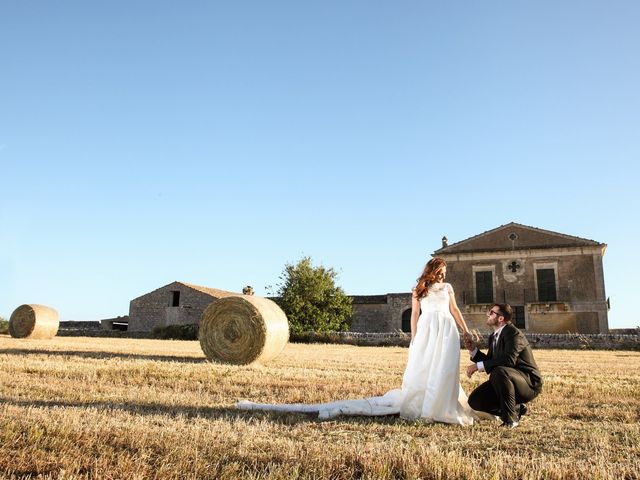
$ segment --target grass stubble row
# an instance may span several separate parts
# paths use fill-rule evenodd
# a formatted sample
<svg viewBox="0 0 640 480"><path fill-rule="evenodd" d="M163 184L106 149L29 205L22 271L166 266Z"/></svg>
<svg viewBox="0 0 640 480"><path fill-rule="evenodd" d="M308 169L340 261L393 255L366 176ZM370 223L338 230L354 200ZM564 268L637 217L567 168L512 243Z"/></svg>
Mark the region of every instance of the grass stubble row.
<svg viewBox="0 0 640 480"><path fill-rule="evenodd" d="M531 404L531 413L516 430L503 431L494 423L478 423L471 428L405 421L397 417L345 417L323 422L305 414L235 411L231 405L240 398L263 402L317 402L378 395L400 384L408 350L395 348L289 344L278 358L265 365L239 366L214 364L206 361L198 342L176 341L58 337L52 340L24 340L0 336L1 388L0 475L4 478L118 478L137 479L158 478L345 479L349 478L504 479L550 478L601 479L640 478L640 352L538 350L534 351L546 381L542 395ZM468 392L486 377L478 374L470 380L462 376L462 387ZM461 369L468 363L463 351Z"/></svg>

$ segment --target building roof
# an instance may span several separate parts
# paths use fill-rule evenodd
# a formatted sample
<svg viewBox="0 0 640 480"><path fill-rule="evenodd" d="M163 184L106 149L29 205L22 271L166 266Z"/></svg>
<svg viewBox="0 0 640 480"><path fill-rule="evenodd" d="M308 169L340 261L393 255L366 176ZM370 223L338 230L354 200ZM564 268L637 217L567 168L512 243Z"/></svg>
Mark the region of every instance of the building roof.
<svg viewBox="0 0 640 480"><path fill-rule="evenodd" d="M181 285L208 295L217 299L234 295L241 295L241 293L228 291L206 287L192 284L185 282L175 281L168 284L158 288L150 292L146 293L135 299L141 298L160 290L165 289L173 285Z"/></svg>
<svg viewBox="0 0 640 480"><path fill-rule="evenodd" d="M212 296L218 298L226 297L236 295L241 295L241 293L228 291L201 286L188 283L184 282L177 281L174 283L178 283L193 289Z"/></svg>
<svg viewBox="0 0 640 480"><path fill-rule="evenodd" d="M597 246L606 248L606 244L592 240L551 231L512 222L438 249L433 255L510 250L543 249L552 248Z"/></svg>

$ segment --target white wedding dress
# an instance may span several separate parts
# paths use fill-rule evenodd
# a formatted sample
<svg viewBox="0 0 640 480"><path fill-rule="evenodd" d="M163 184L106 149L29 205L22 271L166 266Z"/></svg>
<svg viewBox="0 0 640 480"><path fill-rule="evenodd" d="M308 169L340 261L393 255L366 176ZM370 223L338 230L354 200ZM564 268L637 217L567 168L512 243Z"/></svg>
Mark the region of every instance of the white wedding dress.
<svg viewBox="0 0 640 480"><path fill-rule="evenodd" d="M471 425L475 417L467 402L467 397L461 387L459 378L460 346L460 339L456 323L449 310L449 296L452 290L448 283L436 283L430 287L428 295L420 300L421 314L418 320L415 338L410 346L407 366L403 377L402 388L389 391L382 396L355 400L342 400L334 402L317 404L261 404L248 401L241 401L236 404L236 408L248 410L268 410L273 411L318 413L320 419L326 419L341 415L355 415L376 416L398 414L405 419L466 425Z"/></svg>

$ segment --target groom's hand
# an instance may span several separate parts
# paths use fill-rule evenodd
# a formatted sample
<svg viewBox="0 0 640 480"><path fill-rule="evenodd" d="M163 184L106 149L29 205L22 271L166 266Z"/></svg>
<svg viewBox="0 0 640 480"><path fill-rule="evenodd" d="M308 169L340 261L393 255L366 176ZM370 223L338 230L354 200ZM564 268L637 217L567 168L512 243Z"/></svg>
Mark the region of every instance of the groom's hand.
<svg viewBox="0 0 640 480"><path fill-rule="evenodd" d="M467 367L466 373L468 378L471 378L473 374L477 371L478 371L477 365L475 362Z"/></svg>

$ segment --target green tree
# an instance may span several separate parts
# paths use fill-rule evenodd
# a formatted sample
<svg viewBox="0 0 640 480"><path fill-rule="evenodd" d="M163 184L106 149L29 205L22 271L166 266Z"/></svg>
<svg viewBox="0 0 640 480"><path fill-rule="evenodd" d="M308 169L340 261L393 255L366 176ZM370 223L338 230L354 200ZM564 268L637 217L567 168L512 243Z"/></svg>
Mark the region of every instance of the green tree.
<svg viewBox="0 0 640 480"><path fill-rule="evenodd" d="M287 263L281 275L276 294L278 303L288 317L291 334L296 335L309 331L322 332L348 330L352 315L352 299L346 295L342 289L334 284L338 274L333 268L313 267L311 257L303 257L296 265Z"/></svg>

